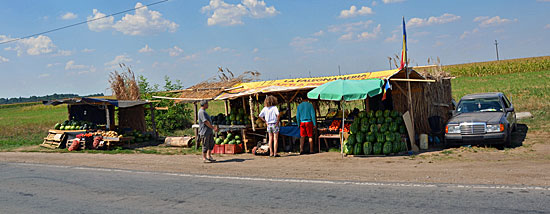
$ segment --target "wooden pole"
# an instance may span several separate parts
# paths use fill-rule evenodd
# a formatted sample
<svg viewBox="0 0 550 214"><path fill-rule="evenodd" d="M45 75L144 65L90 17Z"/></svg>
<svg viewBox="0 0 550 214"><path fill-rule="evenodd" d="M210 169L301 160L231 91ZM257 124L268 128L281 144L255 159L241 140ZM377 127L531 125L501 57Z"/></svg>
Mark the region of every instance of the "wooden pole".
<svg viewBox="0 0 550 214"><path fill-rule="evenodd" d="M195 151L198 147L198 144L201 143L199 137L199 132L198 128L194 128L193 130L195 135L195 142L196 142L194 146L195 148L194 147ZM194 124L198 124L198 110L197 103L195 102L193 102L194 108Z"/></svg>
<svg viewBox="0 0 550 214"><path fill-rule="evenodd" d="M414 111L412 105L412 101L411 88L410 81L407 81L408 93L409 111L411 116L412 127L413 133L415 133L416 135L415 128ZM418 151L418 146L417 148L415 140L415 136L414 134L410 140L413 151ZM408 67L405 67L406 71L406 76L408 80L409 78L409 72L410 74Z"/></svg>
<svg viewBox="0 0 550 214"><path fill-rule="evenodd" d="M229 113L228 102L227 100L224 100L225 113L226 117Z"/></svg>
<svg viewBox="0 0 550 214"><path fill-rule="evenodd" d="M255 126L254 116L253 105L253 100L251 95L249 98L250 117L252 128L252 130L255 132L256 131Z"/></svg>
<svg viewBox="0 0 550 214"><path fill-rule="evenodd" d="M109 130L111 129L110 116L110 114L109 109L107 105L104 105L105 110L106 114L106 129Z"/></svg>
<svg viewBox="0 0 550 214"><path fill-rule="evenodd" d="M152 126L155 138L155 140L158 140L158 134L156 128L155 113L155 109L153 105L153 103L150 103L151 118Z"/></svg>

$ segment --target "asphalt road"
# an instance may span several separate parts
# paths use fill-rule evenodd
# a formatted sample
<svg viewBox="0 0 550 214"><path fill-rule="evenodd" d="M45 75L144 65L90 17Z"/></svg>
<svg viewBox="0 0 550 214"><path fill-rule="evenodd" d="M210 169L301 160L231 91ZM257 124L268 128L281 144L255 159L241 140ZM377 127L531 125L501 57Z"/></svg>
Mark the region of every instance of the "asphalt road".
<svg viewBox="0 0 550 214"><path fill-rule="evenodd" d="M0 213L504 213L550 213L550 187L529 187L470 185L391 183L368 183L333 181L235 177L152 172L96 168L14 163L0 163Z"/></svg>

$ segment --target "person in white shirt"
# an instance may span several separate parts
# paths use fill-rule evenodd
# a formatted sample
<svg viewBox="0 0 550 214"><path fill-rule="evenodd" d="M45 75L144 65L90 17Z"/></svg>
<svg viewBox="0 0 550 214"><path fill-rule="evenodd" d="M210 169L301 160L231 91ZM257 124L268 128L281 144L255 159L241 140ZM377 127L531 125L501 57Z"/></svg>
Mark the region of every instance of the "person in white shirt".
<svg viewBox="0 0 550 214"><path fill-rule="evenodd" d="M267 124L267 132L269 136L269 140L270 156L275 157L279 157L278 153L277 155L278 142L279 124L280 116L277 106L276 108L277 102L277 98L273 96L267 96L264 102L264 107L258 116Z"/></svg>

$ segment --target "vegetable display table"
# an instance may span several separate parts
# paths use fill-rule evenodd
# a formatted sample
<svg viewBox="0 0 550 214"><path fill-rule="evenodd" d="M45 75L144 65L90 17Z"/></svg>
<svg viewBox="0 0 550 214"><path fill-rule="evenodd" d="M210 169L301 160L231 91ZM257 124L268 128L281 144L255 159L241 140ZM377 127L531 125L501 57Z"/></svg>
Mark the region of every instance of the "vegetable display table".
<svg viewBox="0 0 550 214"><path fill-rule="evenodd" d="M321 152L321 139L325 139L324 140L326 148L328 148L328 143L327 139L340 139L340 135L338 134L322 134L318 136L318 151Z"/></svg>

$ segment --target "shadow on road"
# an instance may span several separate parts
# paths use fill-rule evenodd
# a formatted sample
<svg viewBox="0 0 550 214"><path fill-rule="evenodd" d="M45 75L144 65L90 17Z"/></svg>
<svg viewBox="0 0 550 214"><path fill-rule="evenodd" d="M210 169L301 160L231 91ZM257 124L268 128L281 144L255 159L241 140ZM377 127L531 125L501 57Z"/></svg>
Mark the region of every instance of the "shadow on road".
<svg viewBox="0 0 550 214"><path fill-rule="evenodd" d="M253 160L251 159L246 159L238 158L234 158L232 159L222 160L215 162L218 163L225 163L236 162L238 163L243 162L249 160Z"/></svg>
<svg viewBox="0 0 550 214"><path fill-rule="evenodd" d="M528 132L529 127L525 124L517 124L517 126L516 131L512 133L512 135L511 148L521 147L522 146Z"/></svg>

